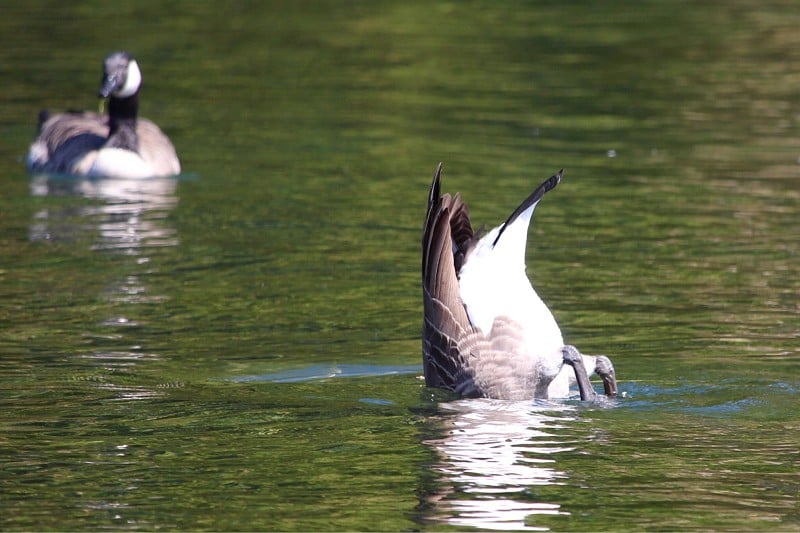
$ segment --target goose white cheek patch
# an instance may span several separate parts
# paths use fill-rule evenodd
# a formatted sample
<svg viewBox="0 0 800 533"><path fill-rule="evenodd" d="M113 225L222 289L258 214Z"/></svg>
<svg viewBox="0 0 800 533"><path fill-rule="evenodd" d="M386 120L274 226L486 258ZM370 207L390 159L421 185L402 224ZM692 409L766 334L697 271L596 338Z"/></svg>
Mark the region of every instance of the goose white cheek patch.
<svg viewBox="0 0 800 533"><path fill-rule="evenodd" d="M140 89L142 78L141 72L136 61L135 60L131 60L128 65L125 85L115 92L115 96L122 98L126 98L135 94Z"/></svg>

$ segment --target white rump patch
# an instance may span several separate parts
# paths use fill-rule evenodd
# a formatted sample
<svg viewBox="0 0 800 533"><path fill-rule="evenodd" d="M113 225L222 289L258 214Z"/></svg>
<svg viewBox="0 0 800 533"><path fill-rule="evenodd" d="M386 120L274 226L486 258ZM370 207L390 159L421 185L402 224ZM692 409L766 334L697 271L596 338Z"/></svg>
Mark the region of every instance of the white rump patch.
<svg viewBox="0 0 800 533"><path fill-rule="evenodd" d="M143 160L140 155L135 152L119 148L104 148L97 152L97 156L87 174L90 176L99 177L140 178L146 178L155 176L152 166Z"/></svg>

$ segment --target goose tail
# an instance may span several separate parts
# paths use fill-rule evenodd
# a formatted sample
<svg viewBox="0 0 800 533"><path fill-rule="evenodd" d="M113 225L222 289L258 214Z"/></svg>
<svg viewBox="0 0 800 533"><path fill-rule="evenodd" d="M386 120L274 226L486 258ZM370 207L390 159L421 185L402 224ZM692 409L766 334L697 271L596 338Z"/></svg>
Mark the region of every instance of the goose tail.
<svg viewBox="0 0 800 533"><path fill-rule="evenodd" d="M524 221L526 228L529 221L536 206L545 193L555 188L560 182L563 177L564 170L562 168L560 171L543 182L515 209L501 227L492 244L493 247L497 245L506 230L511 228L518 220Z"/></svg>

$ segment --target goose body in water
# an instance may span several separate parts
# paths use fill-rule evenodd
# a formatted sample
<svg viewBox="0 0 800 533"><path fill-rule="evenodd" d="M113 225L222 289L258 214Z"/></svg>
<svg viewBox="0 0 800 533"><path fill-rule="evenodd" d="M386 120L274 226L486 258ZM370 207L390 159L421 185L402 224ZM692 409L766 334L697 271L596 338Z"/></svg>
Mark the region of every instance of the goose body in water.
<svg viewBox="0 0 800 533"><path fill-rule="evenodd" d="M30 147L27 158L28 169L34 173L58 173L97 177L139 178L172 176L180 173L181 167L173 144L157 125L146 119L138 117L138 101L142 80L141 72L135 59L128 52L114 52L105 58L99 97L108 99L108 116L90 112L68 112L50 116L45 110L40 114L38 136Z"/></svg>
<svg viewBox="0 0 800 533"><path fill-rule="evenodd" d="M536 293L525 273L525 252L529 222L540 199L561 181L563 170L545 181L530 194L505 222L482 236L473 231L468 208L459 195L440 194L441 163L436 171L430 190L422 244L422 267L424 312L423 335L423 362L426 385L451 390L464 397L484 397L515 400L569 396L569 381L577 381L582 400L594 399L594 392L588 379L587 366L602 377L606 396L616 396L616 380L613 366L606 356L584 356L573 346L565 346L559 326L548 308Z"/></svg>

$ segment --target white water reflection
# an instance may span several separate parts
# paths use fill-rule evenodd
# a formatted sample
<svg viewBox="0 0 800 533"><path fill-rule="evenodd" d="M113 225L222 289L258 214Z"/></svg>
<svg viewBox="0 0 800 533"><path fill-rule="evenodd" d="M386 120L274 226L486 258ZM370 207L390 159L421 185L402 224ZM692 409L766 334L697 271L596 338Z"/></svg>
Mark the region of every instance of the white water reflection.
<svg viewBox="0 0 800 533"><path fill-rule="evenodd" d="M101 201L77 207L47 207L36 213L29 229L29 238L34 241L47 240L54 241L75 240L87 231L98 231L98 238L91 248L99 250L110 250L132 255L141 255L144 248L178 245L177 231L167 225L166 218L179 201L175 194L177 182L171 178L131 179L54 177L40 174L31 180L31 195L36 196L72 196Z"/></svg>
<svg viewBox="0 0 800 533"><path fill-rule="evenodd" d="M126 179L39 175L32 178L30 188L32 196L69 197L78 199L65 205L49 206L36 212L29 227L30 241L75 242L90 240L89 249L134 257L131 264L138 271L151 262L148 252L154 249L179 245L177 230L169 225L168 216L178 203L176 194L177 181L172 178ZM164 296L151 294L137 271L111 283L105 293L109 301L121 303L146 303L163 301ZM124 317L109 317L103 324L136 324Z"/></svg>
<svg viewBox="0 0 800 533"><path fill-rule="evenodd" d="M449 402L439 405L443 410L453 411L436 418L447 426L445 437L424 442L436 450L442 461L433 467L440 475L438 492L429 498L433 508L433 520L459 527L473 527L500 530L538 530L547 529L533 525L532 515L566 515L558 503L536 501L535 487L563 483L568 476L557 468L556 454L574 449L571 443L558 436L559 430L566 427L565 422L575 420L570 416L575 408L567 404L544 402L515 402L480 399Z"/></svg>
<svg viewBox="0 0 800 533"><path fill-rule="evenodd" d="M85 338L100 348L77 357L90 363L100 373L92 376L92 382L98 389L112 393L115 400L145 400L161 396L163 392L137 382L135 366L143 361L159 359L157 354L144 353L135 338L135 330L143 324L138 316L143 304L157 304L167 299L166 295L155 293L146 281L157 269L152 260L154 250L179 245L177 230L169 225L169 215L178 203L175 178L126 179L39 175L32 178L30 188L31 196L53 198L34 215L28 230L29 240L67 244L75 247L77 254L87 250L116 257L98 289L103 299L112 305L106 307L106 315L93 316L94 323L85 325ZM86 276L97 276L97 272L87 272Z"/></svg>

